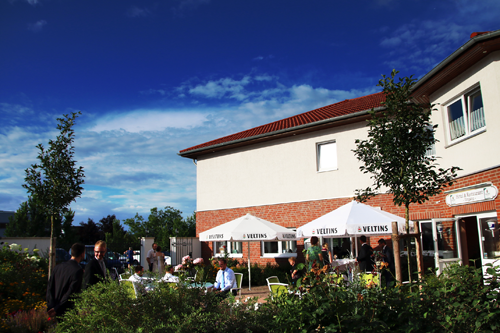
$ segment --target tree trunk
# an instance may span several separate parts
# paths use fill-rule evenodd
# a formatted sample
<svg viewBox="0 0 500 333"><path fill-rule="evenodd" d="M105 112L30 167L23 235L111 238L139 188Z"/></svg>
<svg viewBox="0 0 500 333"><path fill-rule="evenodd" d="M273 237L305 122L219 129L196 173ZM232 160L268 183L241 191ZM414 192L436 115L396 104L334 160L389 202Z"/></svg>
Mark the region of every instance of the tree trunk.
<svg viewBox="0 0 500 333"><path fill-rule="evenodd" d="M53 269L54 268L56 263L55 256L56 240L53 236L53 215L51 215L51 231L50 238L49 257L48 277L49 280L51 276Z"/></svg>
<svg viewBox="0 0 500 333"><path fill-rule="evenodd" d="M393 249L396 278L396 283L401 286L402 279L401 272L401 268L400 249L399 242L398 223L396 222L392 222L392 237L391 235Z"/></svg>
<svg viewBox="0 0 500 333"><path fill-rule="evenodd" d="M407 253L408 277L410 283L412 282L411 255L411 238L407 238L405 242L406 244ZM409 224L409 204L405 204L405 211L406 231L407 235L411 234L410 233Z"/></svg>

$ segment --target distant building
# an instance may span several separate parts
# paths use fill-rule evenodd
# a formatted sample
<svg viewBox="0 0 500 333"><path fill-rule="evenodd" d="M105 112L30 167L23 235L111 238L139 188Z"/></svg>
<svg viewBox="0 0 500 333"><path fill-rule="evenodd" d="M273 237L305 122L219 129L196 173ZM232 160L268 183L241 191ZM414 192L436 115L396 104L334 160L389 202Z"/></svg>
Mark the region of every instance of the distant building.
<svg viewBox="0 0 500 333"><path fill-rule="evenodd" d="M15 212L13 211L1 211L0 209L0 237L4 237L5 236L5 232L7 225L9 222L9 217L10 217L14 216Z"/></svg>
<svg viewBox="0 0 500 333"><path fill-rule="evenodd" d="M179 155L197 161L197 207L196 216L197 234L248 213L292 229L299 227L351 201L356 189L366 188L372 184L370 177L359 170L360 164L352 151L356 148L355 139L367 139L367 120L369 109L382 109L383 92L347 100L181 150ZM480 266L500 259L500 229L498 225L500 171L500 30L490 32L472 34L470 40L445 59L417 82L412 94L417 101L434 103L436 110L432 115L432 123L438 125L435 135L438 140L432 153L440 157L438 161L441 167L458 166L462 168L454 185L424 204L410 206L410 218L420 224L426 267L442 268L446 263L461 260L466 264L473 258ZM290 256L302 257L303 241L293 242L265 242L250 244L251 262L283 262ZM203 242L202 254L205 259L217 254L221 248L235 257L248 257L247 246L237 242ZM403 217L405 209L393 205L391 195L380 194L367 203ZM332 246L340 249L348 247L349 239L324 239ZM376 245L377 238L372 237L371 244Z"/></svg>

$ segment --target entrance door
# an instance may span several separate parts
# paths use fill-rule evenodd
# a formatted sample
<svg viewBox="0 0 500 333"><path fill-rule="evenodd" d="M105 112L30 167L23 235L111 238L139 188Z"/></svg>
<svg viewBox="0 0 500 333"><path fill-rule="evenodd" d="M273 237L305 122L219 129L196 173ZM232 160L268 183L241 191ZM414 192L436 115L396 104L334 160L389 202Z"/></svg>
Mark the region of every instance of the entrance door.
<svg viewBox="0 0 500 333"><path fill-rule="evenodd" d="M471 216L467 217L459 218L460 233L461 239L463 259L463 265L475 266L476 268L480 268L482 264L481 258L482 258L481 254L480 237L479 237L477 220L476 216Z"/></svg>
<svg viewBox="0 0 500 333"><path fill-rule="evenodd" d="M461 242L458 231L459 230L457 218L451 218L445 219L441 218L432 219L432 228L434 244L434 256L438 275L441 274L446 265L463 260L462 259Z"/></svg>
<svg viewBox="0 0 500 333"><path fill-rule="evenodd" d="M496 266L500 265L500 229L498 225L498 221L497 217L496 212L488 213L478 214L477 218L478 220L477 225L480 232L481 242L481 255L483 267L483 276L486 276L486 269L489 267L484 265L488 264L492 264Z"/></svg>

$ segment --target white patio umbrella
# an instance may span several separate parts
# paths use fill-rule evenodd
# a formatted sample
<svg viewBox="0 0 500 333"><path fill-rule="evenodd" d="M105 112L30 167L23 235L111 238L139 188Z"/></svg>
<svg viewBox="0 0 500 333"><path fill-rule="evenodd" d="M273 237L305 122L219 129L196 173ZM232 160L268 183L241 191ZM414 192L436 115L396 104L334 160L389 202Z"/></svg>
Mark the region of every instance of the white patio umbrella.
<svg viewBox="0 0 500 333"><path fill-rule="evenodd" d="M370 206L354 201L351 202L336 209L302 226L297 229L297 237L302 238L316 236L328 238L349 236L368 235L386 235L392 233L392 222L398 222L398 230L401 234L406 232L405 225L405 219L398 216ZM410 232L413 232L413 222L410 221Z"/></svg>
<svg viewBox="0 0 500 333"><path fill-rule="evenodd" d="M250 214L246 214L246 215L218 226L200 233L199 238L200 241L248 241L248 260L249 282L249 290L251 290L250 257L250 241L261 241L278 240L287 241L296 239L296 232L284 227L254 216Z"/></svg>

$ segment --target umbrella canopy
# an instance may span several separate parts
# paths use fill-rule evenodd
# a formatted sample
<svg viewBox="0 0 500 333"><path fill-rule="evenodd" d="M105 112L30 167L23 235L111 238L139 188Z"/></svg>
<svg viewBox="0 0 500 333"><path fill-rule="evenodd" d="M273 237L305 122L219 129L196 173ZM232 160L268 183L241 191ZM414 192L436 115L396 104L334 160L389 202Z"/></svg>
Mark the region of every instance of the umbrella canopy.
<svg viewBox="0 0 500 333"><path fill-rule="evenodd" d="M284 241L296 239L296 233L286 228L260 218L254 216L250 214L246 214L246 215L218 226L200 233L199 237L199 241L265 241L280 240ZM250 257L250 246L248 242L248 262L249 284L249 290L251 290Z"/></svg>
<svg viewBox="0 0 500 333"><path fill-rule="evenodd" d="M208 230L200 233L199 238L200 241L255 241L278 240L295 240L296 236L295 232L276 224L254 216L250 214L246 214L246 215Z"/></svg>
<svg viewBox="0 0 500 333"><path fill-rule="evenodd" d="M298 228L297 233L297 237L310 237L314 236L325 237L337 237L361 235L383 235L392 233L392 222L398 222L398 228L400 233L405 232L405 219L398 216L358 202L354 201L340 207L335 210L320 217ZM413 229L413 222L410 222L410 229Z"/></svg>

